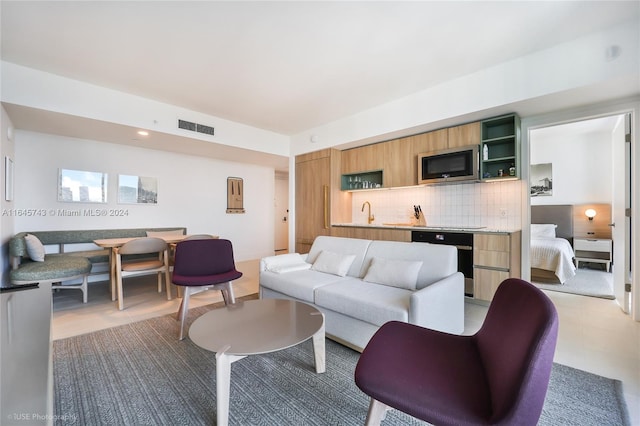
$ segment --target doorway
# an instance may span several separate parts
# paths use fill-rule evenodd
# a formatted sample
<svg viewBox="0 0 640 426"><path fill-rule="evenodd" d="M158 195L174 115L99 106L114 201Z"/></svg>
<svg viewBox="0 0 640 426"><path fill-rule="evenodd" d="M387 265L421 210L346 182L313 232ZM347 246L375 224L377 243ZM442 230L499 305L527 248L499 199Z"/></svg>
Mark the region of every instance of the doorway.
<svg viewBox="0 0 640 426"><path fill-rule="evenodd" d="M274 251L276 255L281 254L288 253L289 215L289 195L288 185L289 177L288 173L276 171L275 176L274 212Z"/></svg>
<svg viewBox="0 0 640 426"><path fill-rule="evenodd" d="M627 113L619 113L591 118L568 120L559 124L550 123L529 130L529 163L534 169L541 164L550 169L551 183L549 191L541 197L531 197L530 206L541 205L567 205L582 206L592 204L604 205L610 216L604 226L610 225L605 240L611 239L612 253L610 253L612 264L611 280L613 284L613 294L624 312L629 314L631 281L630 266L630 245L631 237L630 222L625 216L629 209L632 182L630 172L630 144L626 142L630 129L631 115ZM575 221L589 221L577 215ZM590 238L586 236L589 241L597 241Z"/></svg>

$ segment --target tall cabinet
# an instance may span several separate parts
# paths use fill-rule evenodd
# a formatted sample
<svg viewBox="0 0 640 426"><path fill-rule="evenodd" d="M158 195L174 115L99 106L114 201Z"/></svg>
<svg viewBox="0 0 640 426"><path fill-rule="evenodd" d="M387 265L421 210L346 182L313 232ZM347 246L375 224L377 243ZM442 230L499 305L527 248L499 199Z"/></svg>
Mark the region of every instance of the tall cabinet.
<svg viewBox="0 0 640 426"><path fill-rule="evenodd" d="M331 222L349 221L351 205L349 193L340 191L340 151L333 149L325 149L314 152L296 156L295 173L295 203L296 233L295 250L299 253L307 253L317 235L331 235Z"/></svg>

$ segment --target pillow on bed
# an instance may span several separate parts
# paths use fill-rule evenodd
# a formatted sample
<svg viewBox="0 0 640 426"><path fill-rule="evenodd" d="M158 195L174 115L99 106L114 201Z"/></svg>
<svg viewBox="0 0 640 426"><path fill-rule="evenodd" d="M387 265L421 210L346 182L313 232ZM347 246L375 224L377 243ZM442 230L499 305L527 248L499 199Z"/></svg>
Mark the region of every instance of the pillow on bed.
<svg viewBox="0 0 640 426"><path fill-rule="evenodd" d="M540 238L556 238L556 231L557 225L553 224L531 224L531 239Z"/></svg>

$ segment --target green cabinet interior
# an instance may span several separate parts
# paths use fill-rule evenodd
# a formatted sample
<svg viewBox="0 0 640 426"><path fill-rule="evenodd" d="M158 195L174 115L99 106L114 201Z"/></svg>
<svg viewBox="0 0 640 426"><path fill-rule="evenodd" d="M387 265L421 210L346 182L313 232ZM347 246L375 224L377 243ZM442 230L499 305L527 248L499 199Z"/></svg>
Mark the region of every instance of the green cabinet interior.
<svg viewBox="0 0 640 426"><path fill-rule="evenodd" d="M481 133L480 172L482 180L491 179L511 179L520 177L520 118L515 114L512 114L481 121ZM486 146L488 153L486 159L484 155ZM510 174L510 168L513 168L513 175Z"/></svg>
<svg viewBox="0 0 640 426"><path fill-rule="evenodd" d="M345 174L341 176L341 189L346 191L353 190L366 189L381 188L383 183L383 170L375 170L373 171L362 172L350 174Z"/></svg>

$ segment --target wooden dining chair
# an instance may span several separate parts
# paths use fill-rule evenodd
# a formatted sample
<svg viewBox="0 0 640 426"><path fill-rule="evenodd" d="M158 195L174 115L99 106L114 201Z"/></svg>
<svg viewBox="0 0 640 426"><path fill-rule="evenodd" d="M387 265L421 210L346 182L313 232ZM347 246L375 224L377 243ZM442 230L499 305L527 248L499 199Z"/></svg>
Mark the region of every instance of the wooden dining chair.
<svg viewBox="0 0 640 426"><path fill-rule="evenodd" d="M167 300L171 300L172 294L170 285L169 262L168 245L163 239L154 237L142 237L130 241L118 248L114 248L116 267L115 265L118 306L119 310L124 310L123 289L123 278L125 277L156 273L158 280L158 292L162 292L162 276L164 273L167 295Z"/></svg>

